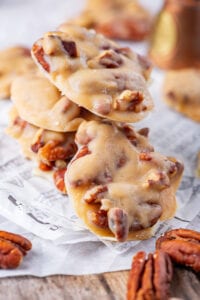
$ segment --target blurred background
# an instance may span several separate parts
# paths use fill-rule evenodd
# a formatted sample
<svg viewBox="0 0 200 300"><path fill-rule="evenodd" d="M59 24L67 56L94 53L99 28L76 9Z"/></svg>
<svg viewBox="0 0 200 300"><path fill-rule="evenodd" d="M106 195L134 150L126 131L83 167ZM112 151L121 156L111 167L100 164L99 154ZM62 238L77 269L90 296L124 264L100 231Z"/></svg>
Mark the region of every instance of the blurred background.
<svg viewBox="0 0 200 300"><path fill-rule="evenodd" d="M78 15L83 9L87 1L81 0L33 0L0 0L0 48L11 46L17 44L31 45L35 40L45 32L53 30L61 23ZM148 1L150 0L141 0L140 3L147 7L153 15L159 10L163 3L163 0Z"/></svg>

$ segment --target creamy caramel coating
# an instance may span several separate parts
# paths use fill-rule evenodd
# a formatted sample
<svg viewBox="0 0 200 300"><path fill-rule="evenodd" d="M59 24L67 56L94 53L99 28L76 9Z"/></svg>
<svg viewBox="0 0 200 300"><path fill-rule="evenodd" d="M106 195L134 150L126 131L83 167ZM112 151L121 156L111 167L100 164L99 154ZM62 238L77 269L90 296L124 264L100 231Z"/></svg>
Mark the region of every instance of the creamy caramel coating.
<svg viewBox="0 0 200 300"><path fill-rule="evenodd" d="M173 71L169 71L165 77L163 89L164 99L169 106L182 113L188 117L200 123L200 83L199 85L200 79L200 71L197 69L182 69L184 70Z"/></svg>
<svg viewBox="0 0 200 300"><path fill-rule="evenodd" d="M9 114L9 124L7 128L6 129L6 133L10 136L18 141L21 147L23 153L26 158L31 159L36 159L36 155L31 149L31 145L33 138L37 132L38 128L21 119L15 107L13 106L10 111Z"/></svg>
<svg viewBox="0 0 200 300"><path fill-rule="evenodd" d="M62 96L58 89L48 81L45 77L39 76L35 74L29 74L22 76L15 79L12 85L11 92L11 98L14 104L19 112L20 116L25 120L34 125L40 127L50 130L59 131L73 131L77 129L80 124L82 120L79 116L80 114L80 107L74 103L69 100L66 96Z"/></svg>
<svg viewBox="0 0 200 300"><path fill-rule="evenodd" d="M159 220L165 220L170 218L175 214L176 205L175 192L179 183L183 169L182 164L173 158L169 158L153 151L146 138L142 136L143 140L143 147L138 147L141 143L134 144L126 136L124 131L118 128L113 124L104 122L90 121L81 124L76 135L76 141L79 146L79 150L69 165L65 176L65 180L69 194L74 204L75 209L79 217L83 219L87 227L92 231L99 235L106 237L114 237L119 241L123 241L127 239L142 239L150 237L152 226ZM141 135L135 132L135 135L139 140ZM146 149L144 142L146 140Z"/></svg>
<svg viewBox="0 0 200 300"><path fill-rule="evenodd" d="M150 66L144 58L134 53L129 48L122 48L117 44L109 40L92 30L88 30L75 26L69 25L64 32L50 32L44 35L44 37L36 42L32 49L32 55L36 62L41 68L45 74L57 87L65 95L74 102L83 107L100 116L117 121L124 122L136 122L145 117L148 111L153 108L152 100L147 88L146 80L149 76L150 70Z"/></svg>
<svg viewBox="0 0 200 300"><path fill-rule="evenodd" d="M138 41L146 38L150 31L151 27L151 17L148 11L143 8L136 0L88 0L85 7L83 12L76 18L67 22L88 28L92 28L108 37L112 38L134 40Z"/></svg>
<svg viewBox="0 0 200 300"><path fill-rule="evenodd" d="M0 98L3 99L10 98L11 86L13 80L18 76L22 74L33 72L37 70L37 68L31 57L30 52L30 50L24 47L17 46L15 47L7 48L7 49L0 51Z"/></svg>
<svg viewBox="0 0 200 300"><path fill-rule="evenodd" d="M87 111L68 99L66 96L62 96L58 89L50 82L45 77L34 74L21 76L15 79L12 85L11 94L11 98L19 113L22 118L32 124L39 127L50 130L60 132L76 131L78 127L82 121L94 119L97 118L88 111Z"/></svg>

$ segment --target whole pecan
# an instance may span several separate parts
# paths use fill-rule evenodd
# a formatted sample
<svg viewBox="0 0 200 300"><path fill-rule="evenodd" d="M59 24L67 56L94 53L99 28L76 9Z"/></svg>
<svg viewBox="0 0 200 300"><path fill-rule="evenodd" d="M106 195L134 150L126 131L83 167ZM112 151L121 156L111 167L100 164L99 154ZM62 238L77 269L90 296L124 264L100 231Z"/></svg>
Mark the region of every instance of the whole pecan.
<svg viewBox="0 0 200 300"><path fill-rule="evenodd" d="M158 249L162 249L164 252L168 253L172 260L176 263L186 266L191 267L194 271L199 272L200 270L200 233L196 231L185 229L179 228L181 229L175 229L167 232L157 240L156 244L156 248Z"/></svg>
<svg viewBox="0 0 200 300"><path fill-rule="evenodd" d="M139 252L134 256L131 269L129 276L128 283L127 296L127 300L165 300L169 299L169 293L170 283L172 278L173 272L172 265L169 255L158 249L154 254L150 253L147 258L146 252Z"/></svg>
<svg viewBox="0 0 200 300"><path fill-rule="evenodd" d="M24 255L32 248L32 246L31 242L27 239L20 235L19 235L4 231L0 231L0 268L4 269L8 269L17 268L20 264L22 260Z"/></svg>

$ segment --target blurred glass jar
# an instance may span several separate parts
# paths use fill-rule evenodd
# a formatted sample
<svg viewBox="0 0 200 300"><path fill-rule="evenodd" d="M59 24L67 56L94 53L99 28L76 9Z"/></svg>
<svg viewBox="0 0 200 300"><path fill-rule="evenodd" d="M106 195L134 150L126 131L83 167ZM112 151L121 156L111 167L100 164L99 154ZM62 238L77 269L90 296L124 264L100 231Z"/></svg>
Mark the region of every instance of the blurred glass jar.
<svg viewBox="0 0 200 300"><path fill-rule="evenodd" d="M161 68L168 69L178 69L191 67L200 68L200 0L165 0L163 7L156 20L151 38L150 45L149 55L154 64Z"/></svg>

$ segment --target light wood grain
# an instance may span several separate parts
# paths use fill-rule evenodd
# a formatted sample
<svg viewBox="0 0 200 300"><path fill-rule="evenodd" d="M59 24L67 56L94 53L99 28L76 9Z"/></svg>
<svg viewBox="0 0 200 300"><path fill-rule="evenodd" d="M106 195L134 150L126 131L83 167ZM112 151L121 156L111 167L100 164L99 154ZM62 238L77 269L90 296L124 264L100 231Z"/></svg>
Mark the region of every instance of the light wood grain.
<svg viewBox="0 0 200 300"><path fill-rule="evenodd" d="M124 271L124 272L107 273L98 275L78 276L50 276L46 278L38 278L29 276L27 277L12 278L0 279L0 300L76 300L126 300L126 287L128 275L128 272ZM184 300L200 300L200 276L192 272L192 271L176 267L174 273L171 292L172 296L180 298Z"/></svg>

